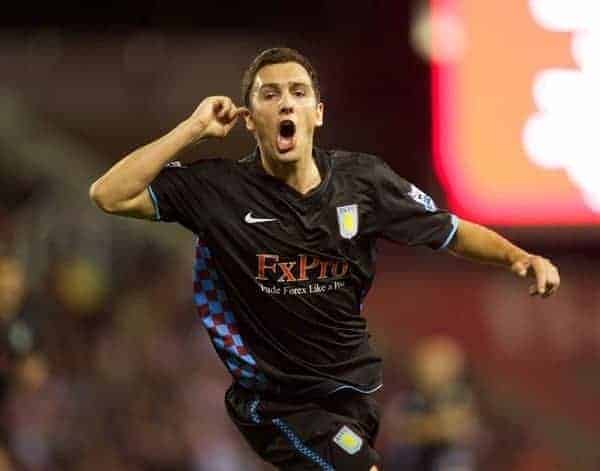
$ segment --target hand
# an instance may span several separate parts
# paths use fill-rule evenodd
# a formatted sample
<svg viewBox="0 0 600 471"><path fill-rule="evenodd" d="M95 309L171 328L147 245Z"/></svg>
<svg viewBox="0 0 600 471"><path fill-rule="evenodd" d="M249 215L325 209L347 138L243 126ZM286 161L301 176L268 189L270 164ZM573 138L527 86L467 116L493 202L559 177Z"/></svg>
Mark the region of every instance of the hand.
<svg viewBox="0 0 600 471"><path fill-rule="evenodd" d="M191 133L191 138L193 142L197 141L204 138L217 137L222 138L226 136L235 125L239 116L249 113L248 109L244 107L236 107L232 100L228 97L224 96L215 96L206 98L202 101L190 117L185 121Z"/></svg>
<svg viewBox="0 0 600 471"><path fill-rule="evenodd" d="M549 260L540 256L527 254L523 256L511 265L511 270L521 277L525 277L529 274L535 276L536 283L530 286L529 291L530 295L540 295L545 298L555 293L560 285L560 278L558 270Z"/></svg>

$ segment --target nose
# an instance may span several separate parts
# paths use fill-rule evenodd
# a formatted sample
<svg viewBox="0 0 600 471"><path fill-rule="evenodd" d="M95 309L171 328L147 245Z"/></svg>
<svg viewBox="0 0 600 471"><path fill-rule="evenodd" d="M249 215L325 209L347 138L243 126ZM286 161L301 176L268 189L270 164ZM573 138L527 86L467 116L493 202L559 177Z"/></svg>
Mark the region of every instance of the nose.
<svg viewBox="0 0 600 471"><path fill-rule="evenodd" d="M279 113L285 115L293 113L293 107L290 95L289 93L283 93L280 103Z"/></svg>

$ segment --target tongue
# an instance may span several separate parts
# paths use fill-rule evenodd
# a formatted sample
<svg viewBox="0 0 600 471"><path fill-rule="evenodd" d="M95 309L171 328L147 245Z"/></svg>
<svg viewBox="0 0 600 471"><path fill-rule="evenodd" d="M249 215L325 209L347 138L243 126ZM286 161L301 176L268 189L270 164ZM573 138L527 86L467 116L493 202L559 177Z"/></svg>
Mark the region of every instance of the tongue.
<svg viewBox="0 0 600 471"><path fill-rule="evenodd" d="M294 147L295 143L294 141L294 137L284 137L280 135L278 135L277 140L277 147L279 152L286 152L290 150Z"/></svg>

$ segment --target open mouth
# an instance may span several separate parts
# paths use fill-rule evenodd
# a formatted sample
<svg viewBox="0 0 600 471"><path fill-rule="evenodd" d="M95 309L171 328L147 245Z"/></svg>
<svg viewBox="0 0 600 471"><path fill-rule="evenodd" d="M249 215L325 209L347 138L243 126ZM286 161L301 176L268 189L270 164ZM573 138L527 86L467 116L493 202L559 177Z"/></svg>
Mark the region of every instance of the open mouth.
<svg viewBox="0 0 600 471"><path fill-rule="evenodd" d="M277 137L277 147L279 152L285 153L294 148L295 144L295 133L296 127L294 122L290 120L285 120L279 123L279 133Z"/></svg>

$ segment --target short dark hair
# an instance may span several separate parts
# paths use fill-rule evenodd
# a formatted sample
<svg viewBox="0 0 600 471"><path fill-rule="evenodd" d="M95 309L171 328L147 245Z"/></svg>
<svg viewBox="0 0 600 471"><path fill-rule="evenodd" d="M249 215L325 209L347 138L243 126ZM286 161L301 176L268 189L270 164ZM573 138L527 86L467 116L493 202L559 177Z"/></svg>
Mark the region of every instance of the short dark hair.
<svg viewBox="0 0 600 471"><path fill-rule="evenodd" d="M320 91L318 77L316 71L308 59L296 50L284 47L278 47L265 50L260 53L252 62L244 73L242 83L242 101L246 107L250 107L250 92L256 75L260 69L267 65L291 62L295 62L301 65L307 72L311 80L313 89L318 103L320 100Z"/></svg>

